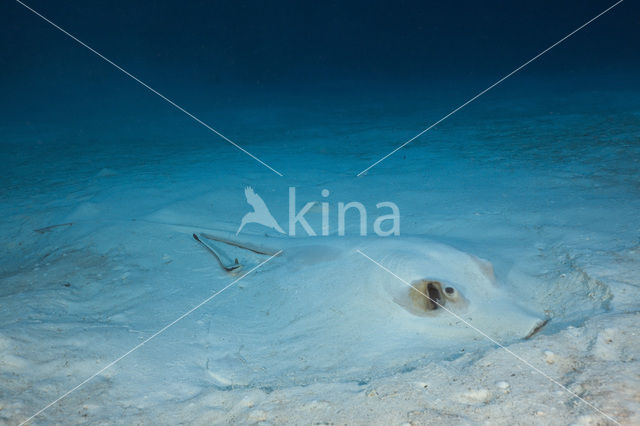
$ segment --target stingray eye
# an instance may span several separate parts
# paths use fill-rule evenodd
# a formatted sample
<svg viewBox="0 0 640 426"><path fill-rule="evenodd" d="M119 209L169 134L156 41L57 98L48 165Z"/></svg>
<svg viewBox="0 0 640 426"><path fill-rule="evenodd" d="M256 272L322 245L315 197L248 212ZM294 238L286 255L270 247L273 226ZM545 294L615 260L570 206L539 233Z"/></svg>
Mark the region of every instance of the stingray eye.
<svg viewBox="0 0 640 426"><path fill-rule="evenodd" d="M448 286L443 289L444 293L448 301L455 302L461 301L461 295L456 288L449 286Z"/></svg>

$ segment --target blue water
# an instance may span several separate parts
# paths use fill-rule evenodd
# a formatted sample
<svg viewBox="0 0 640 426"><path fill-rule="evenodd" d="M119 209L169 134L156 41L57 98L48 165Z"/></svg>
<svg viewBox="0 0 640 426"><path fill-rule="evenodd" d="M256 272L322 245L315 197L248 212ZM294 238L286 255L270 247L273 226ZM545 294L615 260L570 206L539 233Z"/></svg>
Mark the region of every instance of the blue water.
<svg viewBox="0 0 640 426"><path fill-rule="evenodd" d="M328 189L332 215L339 201L361 201L369 210L368 229L372 229L376 202L392 200L401 208L402 235L427 237L492 261L497 277L510 295L541 317L552 318L545 335L583 324L590 316L638 309L637 255L640 200L640 43L637 2L623 2L362 175L362 171L613 4L607 1L510 3L466 1L449 3L364 1L312 3L134 1L52 2L33 0L26 4L158 92L148 89L15 1L0 5L0 126L2 245L0 260L0 349L8 361L0 386L0 421L21 422L197 304L230 280L190 238L197 229L234 232L247 208L242 189L251 185L266 201L277 221L286 224L289 187L297 187L299 200L322 202L321 190ZM179 413L194 395L267 386L271 390L316 382L359 383L413 371L436 359L456 359L462 352L482 354L490 343L456 342L427 358L401 332L388 349L395 358L360 359L349 352L348 367L314 371L315 363L330 365L320 352L289 360L254 343L239 318L280 344L290 340L292 351L323 344L339 355L347 332L336 328L334 337L297 336L295 328L272 329L264 311L287 324L287 314L248 297L234 306L233 299L249 292L250 283L225 299L179 323L151 348L142 348L119 366L136 384L108 375L86 390L97 405L149 409L144 415L128 413L125 421L158 420L162 403ZM42 414L41 422L62 422L83 400L73 396ZM296 293L302 307L335 308L318 290L311 301ZM275 169L270 169L198 123L195 116ZM113 412L97 408L89 422L107 419ZM318 207L308 215L316 231L322 226ZM335 315L361 312L347 301ZM71 370L56 371L60 358L71 362ZM347 222L347 234L357 235L359 222ZM370 342L375 330L363 330L362 342ZM266 231L254 224L246 232L261 235ZM337 235L335 216L331 215L330 232ZM226 422L227 405L215 421ZM288 371L286 379L269 371Z"/></svg>

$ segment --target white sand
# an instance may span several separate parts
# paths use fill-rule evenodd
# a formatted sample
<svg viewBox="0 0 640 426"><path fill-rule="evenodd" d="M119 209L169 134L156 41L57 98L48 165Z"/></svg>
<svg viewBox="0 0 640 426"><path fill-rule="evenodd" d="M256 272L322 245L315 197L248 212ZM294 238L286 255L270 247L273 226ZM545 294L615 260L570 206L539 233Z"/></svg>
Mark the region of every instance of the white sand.
<svg viewBox="0 0 640 426"><path fill-rule="evenodd" d="M393 201L401 208L402 236L424 236L492 261L499 281L516 300L552 322L530 341L507 340L506 347L623 425L640 423L640 341L637 330L640 277L640 208L638 111L622 104L610 111L574 107L571 114L558 114L541 105L537 114L508 113L509 106L489 103L482 114L439 128L357 180L354 175L396 145L426 118L417 106L391 117L375 112L318 110L294 128L295 114L286 108L272 117L237 120L248 148L286 175L282 179L215 138L172 143L161 138L121 145L71 143L64 150L51 145L31 146L29 135L17 134L2 146L7 153L6 191L1 195L3 254L0 258L0 423L18 424L232 281L190 236L191 229L235 231L247 209L243 187L253 185L282 225L286 224L288 186L297 186L300 203L320 199L320 190L329 189L334 234L337 201L361 201L373 215L377 201ZM607 424L607 418L479 335L432 352L435 341L400 330L397 338L382 342L389 352L353 351L357 342L332 338L343 332L339 324L350 324L369 302L366 290L360 299L331 300L321 291L294 291L270 298L270 287L286 281L274 262L246 278L38 416L33 423L244 424ZM330 355L337 358L331 372L313 370ZM329 308L328 323L304 314ZM364 286L357 278L366 274L360 261L353 272L353 285ZM319 230L320 214L316 208L306 217ZM360 334L369 339L381 317ZM73 224L38 232L33 230L68 222ZM296 320L281 308L301 310ZM346 229L355 234L359 224L353 220ZM600 94L615 105L615 94ZM263 232L255 224L247 232ZM334 122L330 128L313 123ZM347 361L337 363L342 350ZM424 357L415 353L424 344ZM315 280L322 271L311 269Z"/></svg>

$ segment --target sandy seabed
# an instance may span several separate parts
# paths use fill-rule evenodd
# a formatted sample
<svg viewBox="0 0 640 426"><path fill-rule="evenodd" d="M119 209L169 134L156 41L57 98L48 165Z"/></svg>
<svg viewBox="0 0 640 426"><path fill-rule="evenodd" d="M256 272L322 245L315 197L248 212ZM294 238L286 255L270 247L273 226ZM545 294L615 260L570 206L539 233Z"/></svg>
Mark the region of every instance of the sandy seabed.
<svg viewBox="0 0 640 426"><path fill-rule="evenodd" d="M438 114L418 105L386 115L383 106L346 112L317 107L304 117L294 108L283 108L262 116L258 107L241 110L230 124L230 135L241 132L247 148L285 174L282 179L228 145L207 136L174 142L158 134L113 142L114 135L89 145L59 128L43 129L37 137L6 128L2 145L7 160L0 206L3 253L0 262L0 423L19 424L232 281L190 236L198 230L235 231L248 208L242 192L247 185L256 189L281 223L286 223L289 187L295 186L300 201L321 201L321 189L329 189L332 210L339 201L360 201L374 214L377 201L393 201L401 208L401 237L429 238L491 261L501 288L524 306L551 322L530 340L508 339L500 349L480 335L464 341L446 342L446 328L432 339L400 330L398 338L379 343L387 352L348 351L349 342L334 339L323 327L331 323L336 335L371 338L378 317L367 331L341 329L368 304L366 290L337 304L317 292L295 290L269 299L271 286L286 281L273 264L255 272L39 415L33 424L85 423L168 424L611 424L640 424L640 339L637 332L640 278L640 175L640 109L615 93L599 93L600 107L576 98L553 104L529 99L532 108L515 111L510 103L494 101L456 122L446 123L359 178L354 176ZM325 316L300 316L290 322L282 307L304 306ZM344 359L329 370L320 368L344 347ZM430 317L416 317L406 324L430 329ZM307 219L319 230L320 209L311 209ZM562 386L534 371L512 354L522 358ZM263 233L258 225L250 225L246 235ZM347 224L348 233L358 233L358 221ZM273 343L254 343L273 334ZM367 273L360 263L353 276ZM350 277L346 284L363 285Z"/></svg>

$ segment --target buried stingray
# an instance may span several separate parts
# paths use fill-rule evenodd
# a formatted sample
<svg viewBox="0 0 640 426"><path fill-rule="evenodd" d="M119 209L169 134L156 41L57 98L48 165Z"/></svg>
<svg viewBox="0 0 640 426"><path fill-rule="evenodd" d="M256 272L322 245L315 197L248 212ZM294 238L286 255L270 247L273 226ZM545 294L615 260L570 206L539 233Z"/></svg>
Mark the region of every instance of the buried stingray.
<svg viewBox="0 0 640 426"><path fill-rule="evenodd" d="M243 348L243 362L253 374L269 371L283 375L294 374L296 384L327 376L329 371L341 371L343 377L369 377L384 370L403 368L421 359L445 358L489 343L465 322L501 343L532 337L547 321L520 304L497 281L489 262L451 247L421 238L296 238L249 236L240 238L220 232L192 235L198 242L209 249L228 273L237 274L243 269L243 258L226 265L221 259L227 245L248 253L246 258L267 256L282 250L282 254L239 283L240 290L228 305L221 306L220 316L233 320L234 331L242 330L242 336L227 334L223 342L235 340L237 346ZM234 356L227 353L211 357L218 370L211 374L219 384L240 384L248 380L235 367L224 372L223 364ZM364 257L362 252L401 278L396 277Z"/></svg>
<svg viewBox="0 0 640 426"><path fill-rule="evenodd" d="M306 239L269 238L254 236L250 239L286 247L276 249L226 236L222 234L200 233L204 239L215 241L267 256L276 255L281 249L287 258L294 263L290 266L297 269L303 265L340 264L339 259L352 256L361 250L377 259L399 278L372 263L368 271L362 273L366 281L384 289L396 304L415 316L430 317L446 313L460 315L474 322L480 322L479 318L486 316L505 324L505 329L523 325L526 332L521 337L528 338L540 330L547 322L529 312L508 296L497 283L491 263L487 261L445 245L418 238L377 238L373 241L361 239L341 244L345 239L323 239L317 244L312 244ZM236 257L234 264L224 265L219 253L194 233L192 237L210 251L224 270L236 274L243 268ZM375 289L371 288L372 295Z"/></svg>

